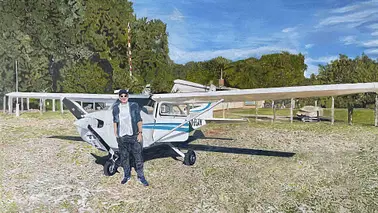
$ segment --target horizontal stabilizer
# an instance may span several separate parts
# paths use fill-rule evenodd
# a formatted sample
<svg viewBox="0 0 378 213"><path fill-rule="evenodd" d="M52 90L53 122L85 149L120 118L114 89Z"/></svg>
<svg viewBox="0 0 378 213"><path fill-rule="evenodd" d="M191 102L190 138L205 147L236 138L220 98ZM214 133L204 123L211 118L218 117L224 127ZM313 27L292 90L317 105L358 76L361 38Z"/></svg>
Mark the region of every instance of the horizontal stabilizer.
<svg viewBox="0 0 378 213"><path fill-rule="evenodd" d="M207 118L205 119L207 123L233 123L248 122L248 119L244 118L236 119L218 118Z"/></svg>

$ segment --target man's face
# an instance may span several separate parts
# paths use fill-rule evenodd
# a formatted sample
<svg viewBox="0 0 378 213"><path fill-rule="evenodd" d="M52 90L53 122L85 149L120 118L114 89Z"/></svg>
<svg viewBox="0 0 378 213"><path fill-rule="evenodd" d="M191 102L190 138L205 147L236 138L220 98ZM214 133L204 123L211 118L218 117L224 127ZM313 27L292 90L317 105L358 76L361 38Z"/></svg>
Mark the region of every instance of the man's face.
<svg viewBox="0 0 378 213"><path fill-rule="evenodd" d="M128 99L128 94L121 94L120 93L119 98L122 104L123 103L127 103Z"/></svg>

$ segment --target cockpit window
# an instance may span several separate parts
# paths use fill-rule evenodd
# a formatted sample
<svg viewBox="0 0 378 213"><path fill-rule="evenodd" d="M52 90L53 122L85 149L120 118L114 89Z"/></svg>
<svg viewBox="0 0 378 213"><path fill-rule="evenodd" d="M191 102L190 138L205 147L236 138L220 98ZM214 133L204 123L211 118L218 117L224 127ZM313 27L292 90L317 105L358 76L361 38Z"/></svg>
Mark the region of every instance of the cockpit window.
<svg viewBox="0 0 378 213"><path fill-rule="evenodd" d="M173 104L163 103L160 107L160 115L165 116L181 116L185 117L186 116L186 112L184 111L184 107L186 106L182 106Z"/></svg>
<svg viewBox="0 0 378 213"><path fill-rule="evenodd" d="M147 114L152 115L154 110L154 108L150 106L144 106L142 109L142 111L146 113Z"/></svg>

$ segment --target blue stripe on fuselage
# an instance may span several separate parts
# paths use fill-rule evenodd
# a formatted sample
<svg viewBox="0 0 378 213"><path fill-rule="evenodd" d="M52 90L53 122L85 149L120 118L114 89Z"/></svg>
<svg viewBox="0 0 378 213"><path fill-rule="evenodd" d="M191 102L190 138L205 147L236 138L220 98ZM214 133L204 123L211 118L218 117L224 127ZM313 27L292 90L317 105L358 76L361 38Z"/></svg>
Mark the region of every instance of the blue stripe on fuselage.
<svg viewBox="0 0 378 213"><path fill-rule="evenodd" d="M147 129L162 130L171 130L175 128L176 127L164 126L143 126L143 129ZM175 131L185 132L189 132L189 127L183 128L179 127L181 128L176 129Z"/></svg>
<svg viewBox="0 0 378 213"><path fill-rule="evenodd" d="M177 126L181 124L182 123L147 123L143 124L143 127L146 126L155 126L153 125L157 126L155 125L170 126ZM187 127L190 125L187 123L182 126Z"/></svg>
<svg viewBox="0 0 378 213"><path fill-rule="evenodd" d="M195 110L190 110L190 112L201 112L209 108L211 104L212 103L208 103L204 108Z"/></svg>

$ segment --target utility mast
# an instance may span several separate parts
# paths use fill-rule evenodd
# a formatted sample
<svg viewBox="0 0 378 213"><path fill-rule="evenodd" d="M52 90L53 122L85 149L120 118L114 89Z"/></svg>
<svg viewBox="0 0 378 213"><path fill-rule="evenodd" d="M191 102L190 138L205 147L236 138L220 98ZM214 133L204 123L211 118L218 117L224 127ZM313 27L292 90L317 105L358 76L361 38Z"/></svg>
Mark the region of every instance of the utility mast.
<svg viewBox="0 0 378 213"><path fill-rule="evenodd" d="M130 22L128 22L128 49L127 53L128 52L129 66L130 78L132 75L132 65L131 50L131 31Z"/></svg>

